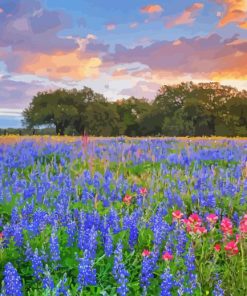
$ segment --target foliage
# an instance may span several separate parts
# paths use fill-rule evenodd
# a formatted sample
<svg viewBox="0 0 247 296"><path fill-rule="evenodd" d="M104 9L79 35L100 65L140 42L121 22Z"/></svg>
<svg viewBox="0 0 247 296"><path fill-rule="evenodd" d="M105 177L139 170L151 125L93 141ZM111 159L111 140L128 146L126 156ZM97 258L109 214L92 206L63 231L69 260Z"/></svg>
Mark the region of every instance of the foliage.
<svg viewBox="0 0 247 296"><path fill-rule="evenodd" d="M0 279L1 295L174 295L224 295L243 296L247 294L247 179L247 141L236 139L188 139L178 140L173 138L161 139L148 139L104 138L93 140L85 137L72 142L42 138L38 141L24 140L11 145L6 143L0 146Z"/></svg>
<svg viewBox="0 0 247 296"><path fill-rule="evenodd" d="M239 91L233 87L223 86L218 83L202 83L196 84L189 82L176 85L163 85L160 89L156 97L153 102L132 97L114 102L107 102L106 98L90 89L85 87L81 90L71 90L59 89L54 91L39 93L34 97L28 108L24 110L24 123L30 127L35 127L46 124L55 126L57 134L63 135L64 133L81 135L88 131L91 135L100 136L114 136L118 135L137 136L159 135L174 136L208 136L212 135L223 136L247 136L247 91Z"/></svg>

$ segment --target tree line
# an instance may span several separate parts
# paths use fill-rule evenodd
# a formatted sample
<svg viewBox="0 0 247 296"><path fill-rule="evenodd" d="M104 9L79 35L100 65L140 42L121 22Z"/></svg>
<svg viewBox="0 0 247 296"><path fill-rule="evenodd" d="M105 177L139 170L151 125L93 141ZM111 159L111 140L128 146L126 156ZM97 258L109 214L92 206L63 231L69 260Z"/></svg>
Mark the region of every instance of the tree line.
<svg viewBox="0 0 247 296"><path fill-rule="evenodd" d="M117 136L121 135L134 136L156 136L160 135L169 136L209 136L213 135L222 136L247 136L247 90L240 91L230 86L224 86L216 82L196 84L192 82L187 82L174 85L163 85L159 90L154 100L150 101L144 98L140 98L131 97L127 99L118 100L113 102L108 100L101 94L94 92L91 88L85 87L81 90L74 89L70 90L62 89L58 89L54 91L39 92L32 100L29 106L24 110L23 114L25 127L31 129L45 125L54 127L56 134L65 135L80 135L85 133L96 136Z"/></svg>

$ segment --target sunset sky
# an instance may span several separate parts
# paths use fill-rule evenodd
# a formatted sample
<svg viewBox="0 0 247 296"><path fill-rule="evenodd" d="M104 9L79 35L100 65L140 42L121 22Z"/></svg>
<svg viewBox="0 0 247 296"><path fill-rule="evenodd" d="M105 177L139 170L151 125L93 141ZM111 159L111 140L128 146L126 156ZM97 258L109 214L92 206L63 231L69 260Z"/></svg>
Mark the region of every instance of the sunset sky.
<svg viewBox="0 0 247 296"><path fill-rule="evenodd" d="M196 82L213 80L247 90L247 0L210 0L204 1L176 0L151 1L139 0L36 0L0 0L0 127L20 126L20 114L38 91L53 89L60 87L70 88L87 86L113 100L133 95L153 99L161 84L171 84L191 80Z"/></svg>

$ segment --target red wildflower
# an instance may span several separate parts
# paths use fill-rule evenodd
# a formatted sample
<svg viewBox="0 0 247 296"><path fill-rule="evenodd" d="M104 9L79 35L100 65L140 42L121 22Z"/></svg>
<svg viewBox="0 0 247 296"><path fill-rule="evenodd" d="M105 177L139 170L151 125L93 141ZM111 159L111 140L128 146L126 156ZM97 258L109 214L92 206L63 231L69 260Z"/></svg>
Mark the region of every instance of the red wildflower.
<svg viewBox="0 0 247 296"><path fill-rule="evenodd" d="M214 250L218 252L222 249L221 248L220 244L215 244L214 249L216 249Z"/></svg>
<svg viewBox="0 0 247 296"><path fill-rule="evenodd" d="M245 215L240 222L239 228L240 230L240 232L245 233L247 233L247 215Z"/></svg>
<svg viewBox="0 0 247 296"><path fill-rule="evenodd" d="M234 255L238 253L239 251L237 246L237 242L235 241L232 241L228 242L225 246L225 250L227 251L229 255Z"/></svg>
<svg viewBox="0 0 247 296"><path fill-rule="evenodd" d="M4 239L3 238L3 234L4 233L0 232L0 240Z"/></svg>
<svg viewBox="0 0 247 296"><path fill-rule="evenodd" d="M221 228L222 232L226 235L231 235L233 230L233 228L232 221L228 218L223 218L221 224Z"/></svg>
<svg viewBox="0 0 247 296"><path fill-rule="evenodd" d="M207 233L207 229L204 227L199 226L195 226L193 230L194 233L201 234Z"/></svg>
<svg viewBox="0 0 247 296"><path fill-rule="evenodd" d="M131 202L132 198L133 197L129 195L125 195L123 199L123 202L127 205L129 205Z"/></svg>
<svg viewBox="0 0 247 296"><path fill-rule="evenodd" d="M142 253L143 258L144 257L148 257L151 253L149 250L145 249L144 249Z"/></svg>
<svg viewBox="0 0 247 296"><path fill-rule="evenodd" d="M174 210L176 211L173 211L172 215L174 219L178 219L177 220L181 219L184 214L179 210Z"/></svg>
<svg viewBox="0 0 247 296"><path fill-rule="evenodd" d="M140 194L142 195L146 195L148 192L147 188L144 187L140 189Z"/></svg>
<svg viewBox="0 0 247 296"><path fill-rule="evenodd" d="M206 217L207 221L211 224L215 224L217 222L218 218L218 216L213 213L210 214Z"/></svg>
<svg viewBox="0 0 247 296"><path fill-rule="evenodd" d="M167 252L163 253L162 258L163 260L168 261L172 260L173 259L173 255L166 251Z"/></svg>
<svg viewBox="0 0 247 296"><path fill-rule="evenodd" d="M192 228L191 225L192 227L192 223L188 220L190 219L183 219L181 220L186 226L186 230L187 232L191 232Z"/></svg>
<svg viewBox="0 0 247 296"><path fill-rule="evenodd" d="M200 226L201 224L201 219L198 214L194 213L190 215L188 219L191 223L197 226Z"/></svg>

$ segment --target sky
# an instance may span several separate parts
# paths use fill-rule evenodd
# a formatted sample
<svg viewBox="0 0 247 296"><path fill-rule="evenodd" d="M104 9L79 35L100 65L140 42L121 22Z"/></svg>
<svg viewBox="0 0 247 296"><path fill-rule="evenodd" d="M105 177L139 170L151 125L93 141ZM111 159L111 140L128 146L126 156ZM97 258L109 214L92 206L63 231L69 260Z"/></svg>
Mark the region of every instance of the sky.
<svg viewBox="0 0 247 296"><path fill-rule="evenodd" d="M36 92L61 88L81 88L87 86L113 100L133 96L153 99L162 84L174 84L184 81L204 82L215 81L242 89L247 89L247 0L206 0L202 1L176 0L151 1L147 0L127 0L121 1L107 0L0 0L0 127L21 127L21 111L28 106Z"/></svg>

